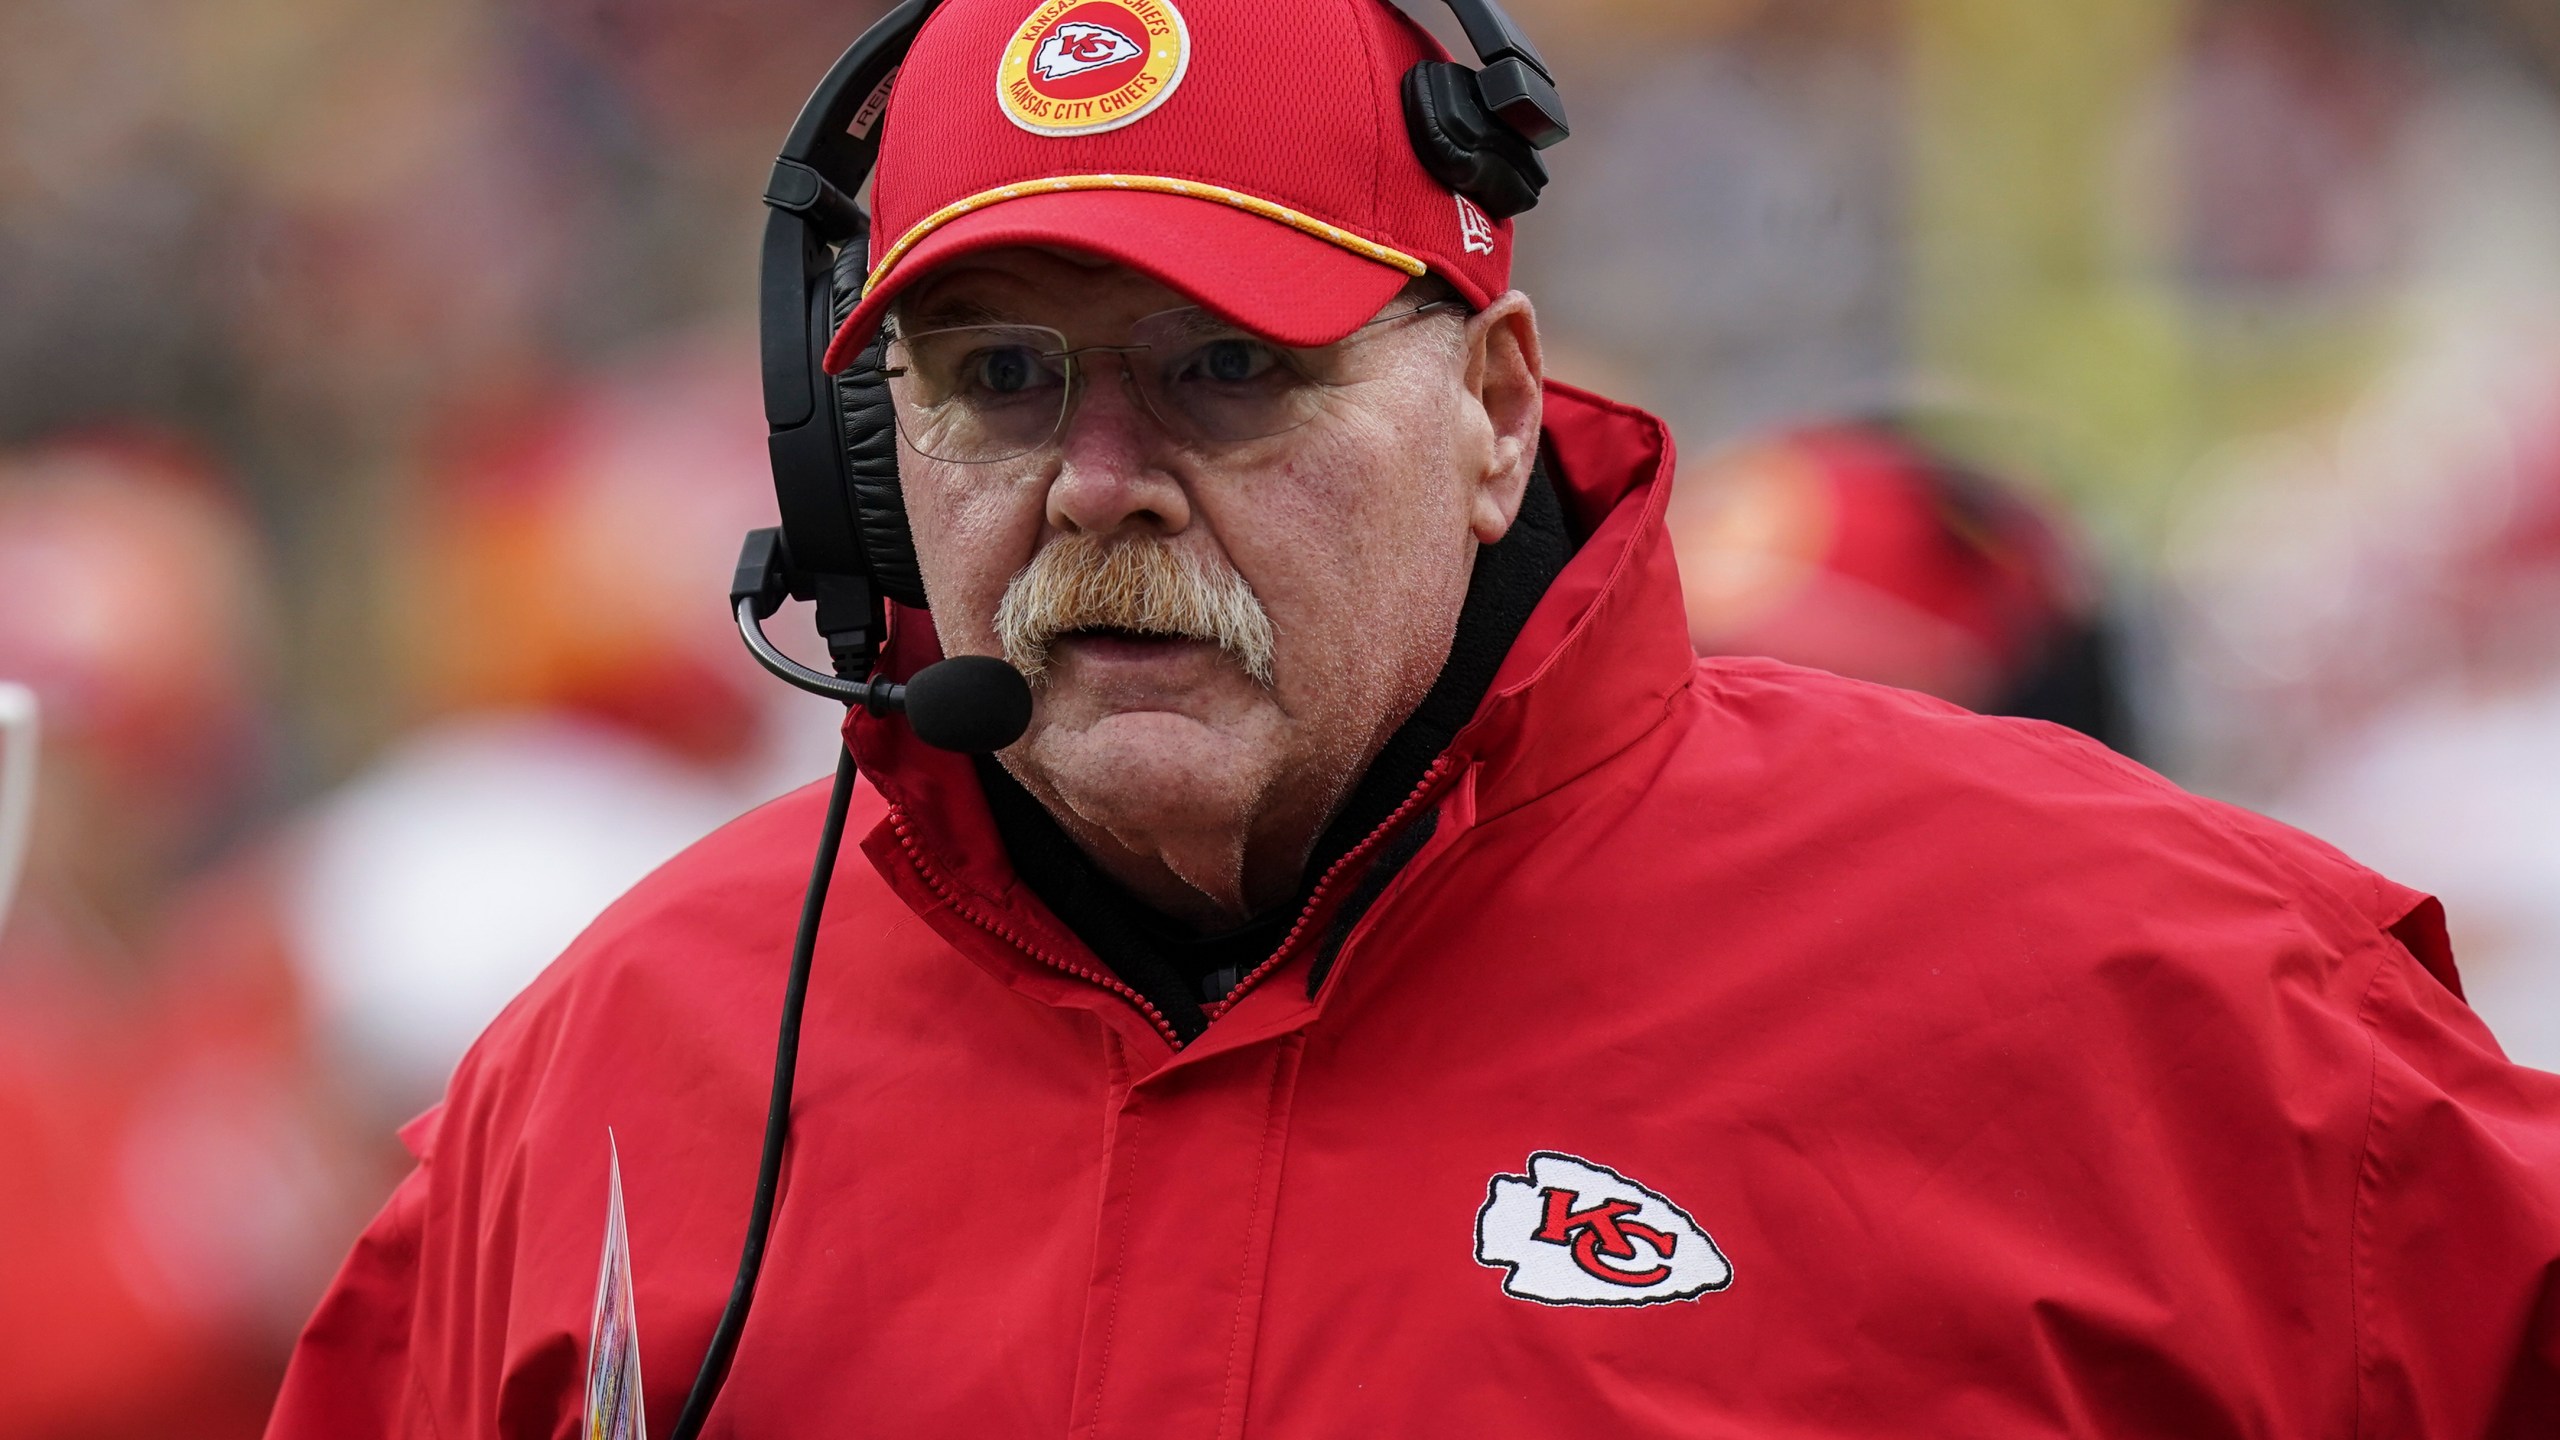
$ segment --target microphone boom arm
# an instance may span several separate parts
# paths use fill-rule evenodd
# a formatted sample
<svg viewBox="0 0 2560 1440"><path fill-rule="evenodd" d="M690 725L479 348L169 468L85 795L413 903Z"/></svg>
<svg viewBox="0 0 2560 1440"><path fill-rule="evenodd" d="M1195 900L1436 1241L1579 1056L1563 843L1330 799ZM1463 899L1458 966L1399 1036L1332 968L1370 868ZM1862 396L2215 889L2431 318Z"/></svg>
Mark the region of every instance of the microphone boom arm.
<svg viewBox="0 0 2560 1440"><path fill-rule="evenodd" d="M904 688L876 675L861 683L819 672L788 657L763 632L756 598L750 596L737 599L735 613L741 636L756 660L771 674L800 689L851 706L859 705L874 714L894 713L900 706Z"/></svg>

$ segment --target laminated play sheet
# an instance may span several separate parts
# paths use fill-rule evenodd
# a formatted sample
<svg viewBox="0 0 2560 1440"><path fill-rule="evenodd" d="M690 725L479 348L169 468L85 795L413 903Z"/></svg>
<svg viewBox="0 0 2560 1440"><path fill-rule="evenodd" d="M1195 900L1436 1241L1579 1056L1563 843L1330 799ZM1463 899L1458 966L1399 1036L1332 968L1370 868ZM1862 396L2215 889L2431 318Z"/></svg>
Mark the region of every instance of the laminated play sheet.
<svg viewBox="0 0 2560 1440"><path fill-rule="evenodd" d="M591 1330L583 1434L586 1440L646 1440L647 1434L627 1228L618 1150L608 1132L611 1161L608 1214Z"/></svg>

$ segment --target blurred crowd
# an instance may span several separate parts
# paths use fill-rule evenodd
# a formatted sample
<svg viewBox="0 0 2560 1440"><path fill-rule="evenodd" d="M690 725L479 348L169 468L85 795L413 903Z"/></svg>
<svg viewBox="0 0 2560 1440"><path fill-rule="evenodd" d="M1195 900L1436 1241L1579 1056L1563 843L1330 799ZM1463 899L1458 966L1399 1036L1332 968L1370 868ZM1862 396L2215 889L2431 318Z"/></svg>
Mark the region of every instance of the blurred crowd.
<svg viewBox="0 0 2560 1440"><path fill-rule="evenodd" d="M771 516L753 352L755 200L774 141L874 0L194 0L19 0L0 9L0 676L39 701L34 827L13 904L0 892L0 1440L254 1435L295 1326L406 1160L394 1136L505 1001L623 887L722 820L827 770L830 708L765 680L735 644L720 602L739 534ZM1576 130L1546 204L1522 223L1520 283L1539 299L1557 372L1666 414L1688 454L1672 516L1698 647L1790 659L2081 729L2201 790L2270 812L2447 901L2471 997L2518 1059L2560 1068L2560 19L2530 0L1513 0L1558 66Z"/></svg>

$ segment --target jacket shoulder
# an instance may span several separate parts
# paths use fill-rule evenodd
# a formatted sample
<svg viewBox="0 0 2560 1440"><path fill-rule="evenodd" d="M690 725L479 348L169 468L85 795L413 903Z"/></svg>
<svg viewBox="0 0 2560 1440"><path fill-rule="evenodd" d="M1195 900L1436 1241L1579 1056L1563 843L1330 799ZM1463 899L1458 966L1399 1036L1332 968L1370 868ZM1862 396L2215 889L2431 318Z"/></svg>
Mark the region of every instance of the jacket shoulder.
<svg viewBox="0 0 2560 1440"><path fill-rule="evenodd" d="M1702 659L1693 685L1708 712L1688 738L1711 748L1739 746L1775 771L1760 778L1843 824L1885 828L1952 861L1988 861L2015 882L2048 876L2071 902L2154 901L2222 885L2283 906L2339 946L2360 947L2379 931L2406 945L2450 989L2456 984L2435 902L2370 870L2313 836L2232 804L2200 796L2075 731L2040 721L1980 715L1932 697L1757 658ZM2107 896L2110 881L2129 893Z"/></svg>

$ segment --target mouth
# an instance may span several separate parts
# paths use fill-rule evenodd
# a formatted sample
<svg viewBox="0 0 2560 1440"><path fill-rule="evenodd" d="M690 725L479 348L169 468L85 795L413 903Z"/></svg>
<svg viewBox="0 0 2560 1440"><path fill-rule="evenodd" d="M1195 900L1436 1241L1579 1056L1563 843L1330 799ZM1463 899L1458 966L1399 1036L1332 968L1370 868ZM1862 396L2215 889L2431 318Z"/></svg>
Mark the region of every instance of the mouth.
<svg viewBox="0 0 2560 1440"><path fill-rule="evenodd" d="M1138 650L1168 648L1181 645L1209 643L1190 636L1171 632L1139 630L1115 626L1090 626L1061 631L1055 638L1052 645L1072 642Z"/></svg>
<svg viewBox="0 0 2560 1440"><path fill-rule="evenodd" d="M1081 667L1101 667L1102 672L1137 672L1162 675L1161 666L1183 664L1223 653L1214 642L1185 634L1104 625L1080 627L1060 632L1050 643L1051 654L1061 660L1072 656Z"/></svg>

